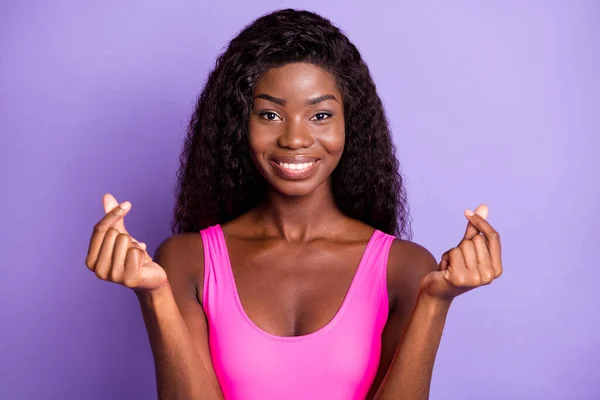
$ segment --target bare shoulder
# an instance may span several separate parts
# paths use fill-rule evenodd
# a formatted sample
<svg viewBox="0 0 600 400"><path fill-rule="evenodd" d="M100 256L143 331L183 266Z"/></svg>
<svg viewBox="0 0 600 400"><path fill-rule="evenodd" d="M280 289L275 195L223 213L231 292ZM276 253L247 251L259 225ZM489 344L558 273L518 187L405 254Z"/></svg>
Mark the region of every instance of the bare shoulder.
<svg viewBox="0 0 600 400"><path fill-rule="evenodd" d="M204 270L204 255L202 239L200 233L181 233L169 237L162 241L154 253L154 261L160 265L166 272L170 283L174 290L189 288L196 291L198 287L202 285Z"/></svg>
<svg viewBox="0 0 600 400"><path fill-rule="evenodd" d="M424 247L414 242L401 239L395 239L392 244L390 249L387 270L388 291L396 298L403 298L402 294L406 294L407 296L414 297L419 290L421 279L429 273L438 269L438 263L432 253Z"/></svg>
<svg viewBox="0 0 600 400"><path fill-rule="evenodd" d="M389 256L389 266L394 269L405 270L405 272L415 271L416 273L421 272L429 272L433 270L437 267L436 259L431 252L421 245L411 241L396 238L392 243Z"/></svg>

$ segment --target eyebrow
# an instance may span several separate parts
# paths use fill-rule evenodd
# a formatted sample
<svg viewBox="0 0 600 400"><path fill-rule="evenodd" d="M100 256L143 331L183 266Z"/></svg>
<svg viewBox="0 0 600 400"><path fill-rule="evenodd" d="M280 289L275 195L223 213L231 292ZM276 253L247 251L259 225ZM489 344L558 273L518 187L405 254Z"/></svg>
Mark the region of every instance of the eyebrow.
<svg viewBox="0 0 600 400"><path fill-rule="evenodd" d="M331 100L338 101L335 96L331 94L326 94L328 95L324 95L308 99L305 103L307 105L313 105L317 104L326 100ZM254 98L264 99L279 105L285 106L286 102L284 99L272 96L267 94L261 93Z"/></svg>
<svg viewBox="0 0 600 400"><path fill-rule="evenodd" d="M326 100L333 100L337 102L338 101L336 97L335 96L331 94L327 94L327 95L320 96L313 98L309 99L304 103L307 105L314 105Z"/></svg>

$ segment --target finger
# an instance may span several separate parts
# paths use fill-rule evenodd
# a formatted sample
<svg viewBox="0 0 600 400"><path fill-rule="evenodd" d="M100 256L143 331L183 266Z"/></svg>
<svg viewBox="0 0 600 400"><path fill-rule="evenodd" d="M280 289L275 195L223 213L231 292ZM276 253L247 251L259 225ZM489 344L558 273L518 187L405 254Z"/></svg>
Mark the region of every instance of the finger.
<svg viewBox="0 0 600 400"><path fill-rule="evenodd" d="M472 240L474 245L479 269L483 284L488 284L492 282L496 277L492 265L487 244L485 240L481 235L477 235Z"/></svg>
<svg viewBox="0 0 600 400"><path fill-rule="evenodd" d="M455 247L449 250L449 264L448 268L451 268L457 271L465 271L467 270L461 249L457 247Z"/></svg>
<svg viewBox="0 0 600 400"><path fill-rule="evenodd" d="M440 263L440 270L442 271L446 270L449 264L449 250L442 255Z"/></svg>
<svg viewBox="0 0 600 400"><path fill-rule="evenodd" d="M147 246L148 245L144 242L141 242L134 238L130 236L131 239L133 243L144 250L146 250Z"/></svg>
<svg viewBox="0 0 600 400"><path fill-rule="evenodd" d="M479 273L477 256L476 255L475 247L472 241L468 240L464 240L459 247L462 253L462 255L466 268L471 271L478 274Z"/></svg>
<svg viewBox="0 0 600 400"><path fill-rule="evenodd" d="M467 216L470 222L478 228L486 239L493 268L498 277L502 272L501 247L500 237L499 233L484 219L476 214L471 216Z"/></svg>
<svg viewBox="0 0 600 400"><path fill-rule="evenodd" d="M115 242L114 250L113 251L112 264L109 276L110 280L117 283L122 283L123 275L125 267L125 262L126 254L129 248L135 246L131 239L129 235L125 234L119 234Z"/></svg>
<svg viewBox="0 0 600 400"><path fill-rule="evenodd" d="M108 193L103 196L103 204L105 213L110 213L113 209L119 205L115 197ZM128 233L125 227L124 219L120 219L115 222L113 226L114 228L119 230L122 233Z"/></svg>
<svg viewBox="0 0 600 400"><path fill-rule="evenodd" d="M481 278L478 270L469 269L467 268L462 249L457 247L452 249L450 253L450 265L448 271L452 270L450 274L448 274L450 281L454 286L462 288L471 288L479 286L481 281Z"/></svg>
<svg viewBox="0 0 600 400"><path fill-rule="evenodd" d="M141 251L138 249L133 247L128 249L126 254L125 265L123 276L123 284L130 288L136 287L139 285L140 277L140 271L142 258Z"/></svg>
<svg viewBox="0 0 600 400"><path fill-rule="evenodd" d="M463 239L469 240L476 235L479 234L479 230L472 223L468 222L466 230ZM486 220L489 212L489 209L487 205L481 204L476 208L474 213L480 215ZM469 215L473 213L471 210L466 210L464 214Z"/></svg>
<svg viewBox="0 0 600 400"><path fill-rule="evenodd" d="M98 223L95 228L96 230L105 232L109 228L113 228L118 229L116 225L119 221L123 219L125 215L129 212L131 208L131 203L128 201L126 201L112 208ZM119 232L122 233L127 233L125 232Z"/></svg>
<svg viewBox="0 0 600 400"><path fill-rule="evenodd" d="M118 236L119 236L119 232L115 228L110 228L106 234L99 253L98 260L95 267L95 272L97 277L104 280L108 280L111 267L112 267L113 252L115 243Z"/></svg>
<svg viewBox="0 0 600 400"><path fill-rule="evenodd" d="M110 213L106 214L94 227L92 235L88 249L88 253L86 257L86 264L88 268L93 269L93 265L97 263L99 253L106 233L118 220L123 218L128 212L131 204L129 202L125 202L120 205L112 209Z"/></svg>
<svg viewBox="0 0 600 400"><path fill-rule="evenodd" d="M142 242L141 242L130 236L131 239L133 243L144 249L147 247L146 243Z"/></svg>

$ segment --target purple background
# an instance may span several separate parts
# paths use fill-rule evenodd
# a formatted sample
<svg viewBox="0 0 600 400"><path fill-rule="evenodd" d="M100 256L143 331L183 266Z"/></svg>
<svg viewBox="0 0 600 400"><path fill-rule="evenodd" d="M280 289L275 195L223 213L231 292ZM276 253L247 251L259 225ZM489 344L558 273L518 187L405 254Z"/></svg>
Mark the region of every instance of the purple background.
<svg viewBox="0 0 600 400"><path fill-rule="evenodd" d="M593 1L444 1L415 3L386 1L210 1L1 2L0 9L0 176L1 180L0 397L4 399L155 399L154 375L151 353L135 295L122 287L97 280L83 265L92 225L102 216L101 194L110 192L134 205L125 222L134 236L147 242L151 253L169 233L177 159L191 108L218 53L245 24L271 10L291 6L318 11L338 24L359 47L370 67L389 116L408 187L416 240L438 256L461 239L466 221L462 211L485 201L490 207L490 220L503 238L505 273L496 283L461 296L452 306L434 370L431 399L596 399L600 397L598 271L600 169L592 158L599 151L600 76L600 3Z"/></svg>

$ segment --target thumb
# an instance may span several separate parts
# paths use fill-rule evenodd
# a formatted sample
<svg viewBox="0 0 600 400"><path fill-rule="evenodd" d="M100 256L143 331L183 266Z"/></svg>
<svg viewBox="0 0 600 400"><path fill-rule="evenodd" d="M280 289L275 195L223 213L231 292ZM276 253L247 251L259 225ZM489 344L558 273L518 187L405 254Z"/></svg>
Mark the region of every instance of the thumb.
<svg viewBox="0 0 600 400"><path fill-rule="evenodd" d="M472 224L469 222L466 229L463 239L469 240L471 239L478 234L479 234L479 230ZM475 209L475 214L479 214L482 218L487 219L489 211L488 205L482 204Z"/></svg>
<svg viewBox="0 0 600 400"><path fill-rule="evenodd" d="M489 209L487 205L483 204L481 204L475 209L475 213L479 215L483 218L487 220Z"/></svg>
<svg viewBox="0 0 600 400"><path fill-rule="evenodd" d="M119 203L115 197L112 194L108 193L103 196L103 205L105 214L109 212L119 205ZM124 222L124 218L122 218L114 224L113 227L122 233L128 233L125 227Z"/></svg>

